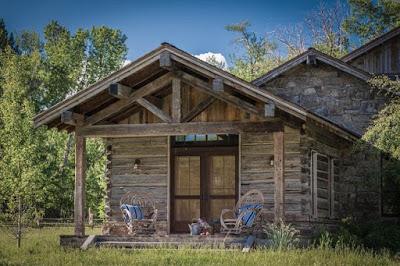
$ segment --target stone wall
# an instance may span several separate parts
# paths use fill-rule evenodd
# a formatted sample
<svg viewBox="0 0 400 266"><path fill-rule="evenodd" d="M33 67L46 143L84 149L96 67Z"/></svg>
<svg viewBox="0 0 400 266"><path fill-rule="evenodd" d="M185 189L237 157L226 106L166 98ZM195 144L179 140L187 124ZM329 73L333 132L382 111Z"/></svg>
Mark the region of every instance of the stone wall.
<svg viewBox="0 0 400 266"><path fill-rule="evenodd" d="M372 92L367 83L354 77L322 63L318 62L318 66L311 66L302 64L288 71L276 78L268 82L261 87L272 92L277 95L335 122L340 124L353 131L358 133L362 133L368 125L372 117L381 109L385 102L385 97Z"/></svg>

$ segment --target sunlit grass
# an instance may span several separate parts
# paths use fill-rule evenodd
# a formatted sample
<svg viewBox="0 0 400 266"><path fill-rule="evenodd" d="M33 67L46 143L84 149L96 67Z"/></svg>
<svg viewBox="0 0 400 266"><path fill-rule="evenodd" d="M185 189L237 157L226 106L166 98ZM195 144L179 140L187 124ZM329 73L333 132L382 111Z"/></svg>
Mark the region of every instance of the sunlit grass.
<svg viewBox="0 0 400 266"><path fill-rule="evenodd" d="M73 249L64 249L59 246L59 234L72 234L73 228L47 228L45 229L35 229L30 231L23 240L21 249L17 249L15 240L0 232L0 265L119 265L190 265L312 265L400 265L398 261L397 262L387 254L381 254L377 255L370 252L359 250L341 250L315 249L284 251L259 250L244 254L239 251L211 250L207 249L161 249L139 250L94 248L84 251Z"/></svg>

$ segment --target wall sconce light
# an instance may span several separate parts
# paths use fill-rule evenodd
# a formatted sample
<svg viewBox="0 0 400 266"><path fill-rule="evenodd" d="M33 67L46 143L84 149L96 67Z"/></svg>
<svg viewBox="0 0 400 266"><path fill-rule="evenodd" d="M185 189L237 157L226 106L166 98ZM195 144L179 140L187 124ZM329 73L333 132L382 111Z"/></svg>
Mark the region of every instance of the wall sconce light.
<svg viewBox="0 0 400 266"><path fill-rule="evenodd" d="M133 169L137 170L139 167L141 163L140 159L135 159L133 166Z"/></svg>
<svg viewBox="0 0 400 266"><path fill-rule="evenodd" d="M274 166L274 156L272 156L274 155L270 156L270 165L273 166Z"/></svg>

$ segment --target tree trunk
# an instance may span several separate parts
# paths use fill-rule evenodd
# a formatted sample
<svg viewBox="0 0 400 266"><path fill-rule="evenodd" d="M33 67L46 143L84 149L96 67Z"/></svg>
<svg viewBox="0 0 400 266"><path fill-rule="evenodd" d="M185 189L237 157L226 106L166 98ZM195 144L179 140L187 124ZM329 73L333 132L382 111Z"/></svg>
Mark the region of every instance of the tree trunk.
<svg viewBox="0 0 400 266"><path fill-rule="evenodd" d="M20 248L21 244L22 230L21 226L22 218L22 209L21 198L22 197L18 196L18 213L17 230L17 247Z"/></svg>

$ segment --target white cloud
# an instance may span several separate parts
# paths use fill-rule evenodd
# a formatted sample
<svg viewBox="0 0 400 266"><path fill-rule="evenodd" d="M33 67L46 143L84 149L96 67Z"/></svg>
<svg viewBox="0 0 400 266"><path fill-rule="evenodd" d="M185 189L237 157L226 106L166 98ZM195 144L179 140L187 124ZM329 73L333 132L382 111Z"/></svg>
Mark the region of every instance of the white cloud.
<svg viewBox="0 0 400 266"><path fill-rule="evenodd" d="M228 66L227 63L226 58L220 53L207 52L207 53L200 54L194 56L204 61L209 62L207 61L211 58L215 58L215 60L219 63L224 66L223 69L226 70Z"/></svg>
<svg viewBox="0 0 400 266"><path fill-rule="evenodd" d="M124 61L122 66L125 66L132 62L133 61L127 59Z"/></svg>

